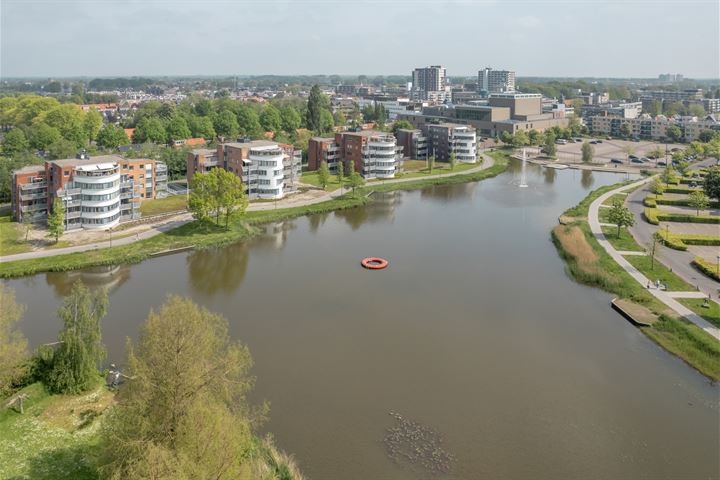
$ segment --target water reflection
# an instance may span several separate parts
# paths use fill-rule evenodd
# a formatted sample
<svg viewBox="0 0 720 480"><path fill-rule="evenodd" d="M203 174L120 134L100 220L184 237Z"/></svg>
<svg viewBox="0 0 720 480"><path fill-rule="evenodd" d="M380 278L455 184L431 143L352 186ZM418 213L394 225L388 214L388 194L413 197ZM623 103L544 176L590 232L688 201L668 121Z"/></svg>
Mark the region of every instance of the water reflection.
<svg viewBox="0 0 720 480"><path fill-rule="evenodd" d="M130 279L131 268L127 265L110 265L108 266L102 266L90 267L86 269L67 272L50 272L46 274L46 283L51 286L56 294L63 297L69 295L73 285L77 280L81 281L90 288L107 288L109 293L116 291L119 287Z"/></svg>
<svg viewBox="0 0 720 480"><path fill-rule="evenodd" d="M261 249L280 250L284 247L287 241L289 232L297 228L295 220L290 220L261 225L258 228L262 229L262 233L250 242L253 247Z"/></svg>
<svg viewBox="0 0 720 480"><path fill-rule="evenodd" d="M458 183L460 184L442 185L437 185L421 190L421 195L422 199L437 200L441 203L455 202L458 200L465 200L470 201L474 198L474 194L479 185L478 183Z"/></svg>
<svg viewBox="0 0 720 480"><path fill-rule="evenodd" d="M551 185L554 183L557 176L557 170L554 168L545 167L543 170L543 174L545 183Z"/></svg>
<svg viewBox="0 0 720 480"><path fill-rule="evenodd" d="M337 211L334 213L335 217L344 220L351 228L354 231L358 229L364 224L369 222L372 223L390 220L391 224L394 220L394 210L402 204L403 191L393 191L391 192L381 192L373 194L373 203L368 207L360 207Z"/></svg>
<svg viewBox="0 0 720 480"><path fill-rule="evenodd" d="M581 183L582 187L586 189L590 189L594 183L594 178L592 170L582 170L581 179Z"/></svg>
<svg viewBox="0 0 720 480"><path fill-rule="evenodd" d="M235 292L242 284L246 275L248 263L248 254L249 250L247 242L240 242L224 247L192 252L187 258L188 272L191 287L195 292L211 296L221 292L227 294Z"/></svg>
<svg viewBox="0 0 720 480"><path fill-rule="evenodd" d="M322 213L308 216L309 228L312 233L317 233L319 228L320 227L325 224L326 221L330 214L326 212L327 213Z"/></svg>

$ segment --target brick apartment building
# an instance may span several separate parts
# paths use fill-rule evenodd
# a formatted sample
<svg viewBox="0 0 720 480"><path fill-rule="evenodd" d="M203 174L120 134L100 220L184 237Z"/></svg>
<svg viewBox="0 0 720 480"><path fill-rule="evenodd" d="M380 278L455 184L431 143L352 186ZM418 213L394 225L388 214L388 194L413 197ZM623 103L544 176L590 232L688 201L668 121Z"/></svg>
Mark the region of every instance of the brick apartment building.
<svg viewBox="0 0 720 480"><path fill-rule="evenodd" d="M328 166L332 171L336 170L338 162L342 162L346 172L350 171L351 165L354 171L361 173L365 178L393 178L395 174L399 172L402 166L402 147L397 145L396 139L392 134L370 130L354 132L349 131L336 133L334 138L314 137L310 139L308 149L308 170L317 170L323 161L327 162Z"/></svg>
<svg viewBox="0 0 720 480"><path fill-rule="evenodd" d="M41 166L28 166L13 172L11 184L11 206L14 220L21 221L29 214L34 221L44 221L58 198L65 206L65 229L106 229L114 227L120 222L138 218L140 202L145 199L164 197L167 193L167 166L163 163L148 159L127 159L117 155L106 155L89 158L69 159L47 161Z"/></svg>
<svg viewBox="0 0 720 480"><path fill-rule="evenodd" d="M291 144L283 144L266 140L251 140L253 141L229 142L219 144L216 149L196 149L188 152L187 161L187 179L190 183L195 173L206 173L215 168L221 168L240 177L245 186L250 199L279 199L296 190L297 183L301 175L302 151Z"/></svg>

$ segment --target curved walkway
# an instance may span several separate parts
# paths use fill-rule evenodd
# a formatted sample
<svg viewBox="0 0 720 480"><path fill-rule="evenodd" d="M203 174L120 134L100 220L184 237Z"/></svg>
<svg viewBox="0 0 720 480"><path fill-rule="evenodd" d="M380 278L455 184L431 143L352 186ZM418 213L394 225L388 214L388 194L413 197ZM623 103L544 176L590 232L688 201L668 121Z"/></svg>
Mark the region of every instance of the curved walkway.
<svg viewBox="0 0 720 480"><path fill-rule="evenodd" d="M117 239L62 248L41 250L5 256L0 256L0 263L49 257L66 254L82 252L130 244L137 241L148 239L160 234L194 221L190 212L173 217L163 224L154 225L151 229L138 234ZM317 197L298 201L292 197L276 202L264 202L249 204L247 211L257 211L272 210L278 208L291 208L305 206L320 203L341 197L349 190L339 189ZM383 185L419 181L471 174L491 168L495 163L493 158L483 154L483 164L464 171L420 177L393 179L378 182L377 185ZM372 188L372 184L364 186Z"/></svg>
<svg viewBox="0 0 720 480"><path fill-rule="evenodd" d="M653 177L649 177L625 186L607 192L593 201L589 208L588 221L591 230L596 239L612 258L617 263L632 277L644 287L652 281L646 277L624 258L608 241L602 231L598 213L601 204L613 195L647 183ZM699 327L720 341L720 328L716 327L680 303L667 292L656 289L647 290L655 297L678 314ZM674 296L681 297L682 293L674 292Z"/></svg>

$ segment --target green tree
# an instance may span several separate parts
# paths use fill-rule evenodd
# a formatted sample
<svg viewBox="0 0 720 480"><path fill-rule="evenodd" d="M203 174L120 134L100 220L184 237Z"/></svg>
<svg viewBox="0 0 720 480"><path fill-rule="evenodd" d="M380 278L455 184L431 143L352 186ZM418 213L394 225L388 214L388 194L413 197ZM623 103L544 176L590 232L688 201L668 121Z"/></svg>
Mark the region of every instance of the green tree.
<svg viewBox="0 0 720 480"><path fill-rule="evenodd" d="M344 166L342 161L337 161L336 165L338 182L342 185L344 176Z"/></svg>
<svg viewBox="0 0 720 480"><path fill-rule="evenodd" d="M39 115L33 122L43 122L54 128L58 129L64 139L74 144L78 148L82 147L87 143L88 138L84 123L84 113L76 104L63 104L55 107L50 110Z"/></svg>
<svg viewBox="0 0 720 480"><path fill-rule="evenodd" d="M24 240L27 244L28 241L29 233L33 226L35 221L35 217L33 212L28 212L22 215L22 225L25 235Z"/></svg>
<svg viewBox="0 0 720 480"><path fill-rule="evenodd" d="M623 202L619 200L614 200L612 206L608 214L608 218L611 223L617 226L617 237L620 238L620 231L622 227L628 227L634 225L634 217L631 211L623 205Z"/></svg>
<svg viewBox="0 0 720 480"><path fill-rule="evenodd" d="M400 120L396 120L393 124L392 129L393 135L397 135L399 129L406 129L410 130L414 129L414 126L409 121L402 119Z"/></svg>
<svg viewBox="0 0 720 480"><path fill-rule="evenodd" d="M545 139L543 148L545 155L551 158L556 158L557 152L556 143L555 145L556 138L554 134L550 131L545 133Z"/></svg>
<svg viewBox="0 0 720 480"><path fill-rule="evenodd" d="M91 109L85 113L83 120L83 128L85 135L90 141L95 140L103 124L103 117L96 109Z"/></svg>
<svg viewBox="0 0 720 480"><path fill-rule="evenodd" d="M581 150L582 158L582 162L587 163L593 162L592 161L594 153L594 150L592 146L589 142L585 141L582 145Z"/></svg>
<svg viewBox="0 0 720 480"><path fill-rule="evenodd" d="M65 232L65 209L63 203L57 198L55 198L52 210L48 216L47 223L49 235L55 238L55 243L59 242L59 237Z"/></svg>
<svg viewBox="0 0 720 480"><path fill-rule="evenodd" d="M669 164L668 166L661 175L661 177L660 177L667 187L671 183L676 184L678 183L678 179L676 174L669 168Z"/></svg>
<svg viewBox="0 0 720 480"><path fill-rule="evenodd" d="M326 100L318 85L313 85L310 91L308 99L306 120L307 128L316 133L322 133L322 122L321 114L324 109L326 102Z"/></svg>
<svg viewBox="0 0 720 480"><path fill-rule="evenodd" d="M619 130L621 135L625 138L631 137L632 133L632 129L631 125L627 122L623 122L621 125Z"/></svg>
<svg viewBox="0 0 720 480"><path fill-rule="evenodd" d="M240 178L232 173L220 168L211 170L210 175L214 175L216 179L215 183L217 190L215 194L217 199L216 203L218 207L218 211L224 216L225 222L225 227L228 228L230 218L234 215L243 215L248 205L248 199L243 185Z"/></svg>
<svg viewBox="0 0 720 480"><path fill-rule="evenodd" d="M333 131L335 124L334 119L332 115L329 110L322 109L321 114L321 122L320 120L321 128L321 133L328 133Z"/></svg>
<svg viewBox="0 0 720 480"><path fill-rule="evenodd" d="M678 172L682 177L686 176L689 170L690 165L688 161L682 160L677 161L675 167Z"/></svg>
<svg viewBox="0 0 720 480"><path fill-rule="evenodd" d="M252 107L244 103L238 107L237 117L239 126L239 134L252 138L258 138L262 137L263 133L262 127L261 127L258 114Z"/></svg>
<svg viewBox="0 0 720 480"><path fill-rule="evenodd" d="M213 117L213 123L216 134L227 139L236 139L239 133L240 127L236 115L230 111L226 110L219 113Z"/></svg>
<svg viewBox="0 0 720 480"><path fill-rule="evenodd" d="M184 140L190 138L192 134L185 119L179 115L175 115L170 120L165 128L166 134L166 143L171 144L178 140Z"/></svg>
<svg viewBox="0 0 720 480"><path fill-rule="evenodd" d="M352 171L348 178L348 184L352 191L353 196L355 196L356 189L361 187L365 181L363 177L357 172Z"/></svg>
<svg viewBox="0 0 720 480"><path fill-rule="evenodd" d="M260 114L259 120L262 127L265 131L277 132L282 129L282 120L281 115L279 110L271 104L267 103L263 108Z"/></svg>
<svg viewBox="0 0 720 480"><path fill-rule="evenodd" d="M513 147L518 148L525 146L530 144L529 136L526 132L522 130L513 135L512 142Z"/></svg>
<svg viewBox="0 0 720 480"><path fill-rule="evenodd" d="M647 154L649 158L657 159L661 158L664 154L663 150L659 147L655 147Z"/></svg>
<svg viewBox="0 0 720 480"><path fill-rule="evenodd" d="M697 216L701 215L700 214L700 210L706 209L709 205L709 199L705 192L701 190L694 190L689 195L689 203L692 208L696 209Z"/></svg>
<svg viewBox="0 0 720 480"><path fill-rule="evenodd" d="M77 394L88 390L95 386L99 377L98 369L105 356L105 350L102 343L100 322L106 313L108 301L106 292L102 290L91 291L80 280L73 285L70 295L66 297L58 313L64 325L58 336L59 346L53 356L52 369L49 373L46 383L51 392Z"/></svg>
<svg viewBox="0 0 720 480"><path fill-rule="evenodd" d="M333 115L334 122L334 126L341 127L346 125L347 123L347 119L341 110L337 110Z"/></svg>
<svg viewBox="0 0 720 480"><path fill-rule="evenodd" d="M655 178L650 186L650 188L651 192L655 194L656 198L664 193L666 189L666 185L663 182L661 178Z"/></svg>
<svg viewBox="0 0 720 480"><path fill-rule="evenodd" d="M697 117L701 118L705 116L706 114L705 110L702 104L699 104L695 103L688 106L688 114L691 116Z"/></svg>
<svg viewBox="0 0 720 480"><path fill-rule="evenodd" d="M30 147L30 143L27 138L25 132L18 128L12 128L5 136L2 142L2 150L3 154L11 157L21 152L27 151Z"/></svg>
<svg viewBox="0 0 720 480"><path fill-rule="evenodd" d="M635 149L634 147L630 145L627 145L622 148L623 151L626 155L626 160L629 160L629 156L634 154L635 153Z"/></svg>
<svg viewBox="0 0 720 480"><path fill-rule="evenodd" d="M716 167L709 168L703 182L703 189L706 195L710 198L720 201L720 167Z"/></svg>
<svg viewBox="0 0 720 480"><path fill-rule="evenodd" d="M297 129L301 127L302 119L297 109L290 105L281 108L281 115L282 129L289 133L293 134Z"/></svg>
<svg viewBox="0 0 720 480"><path fill-rule="evenodd" d="M538 145L543 142L542 141L542 134L538 131L534 129L532 129L528 132L528 136L530 143L530 145Z"/></svg>
<svg viewBox="0 0 720 480"><path fill-rule="evenodd" d="M188 208L194 218L200 221L207 221L211 215L215 214L216 218L219 216L217 198L216 192L218 191L217 182L217 176L210 175L209 173L198 173L192 176L191 185L191 190L188 201Z"/></svg>
<svg viewBox="0 0 720 480"><path fill-rule="evenodd" d="M193 138L203 138L207 140L211 140L215 138L216 134L211 118L207 116L191 115L188 122L188 128L189 126Z"/></svg>
<svg viewBox="0 0 720 480"><path fill-rule="evenodd" d="M257 453L252 432L264 418L267 407L253 408L246 397L255 383L250 373L252 359L246 346L230 341L227 319L197 305L188 299L171 296L158 311L151 311L141 330L137 344L128 340L126 365L129 380L120 387L116 405L103 424L102 438L106 439L100 461L102 477L115 480L168 479L229 480L243 478L267 478L247 471L248 465Z"/></svg>
<svg viewBox="0 0 720 480"><path fill-rule="evenodd" d="M0 282L0 398L9 394L13 386L24 374L23 362L28 358L27 342L18 327L25 311L25 306L16 302L15 291Z"/></svg>
<svg viewBox="0 0 720 480"><path fill-rule="evenodd" d="M50 144L47 148L47 152L49 159L53 160L60 159L75 158L78 151L78 149L75 144L61 137L60 139Z"/></svg>
<svg viewBox="0 0 720 480"><path fill-rule="evenodd" d="M652 235L647 245L646 250L647 255L651 258L651 270L654 270L654 266L655 258L657 250L657 246L662 243L662 238L659 232L655 231Z"/></svg>
<svg viewBox="0 0 720 480"><path fill-rule="evenodd" d="M452 171L454 171L457 161L457 158L455 153L453 152L451 152L449 158L449 162L451 170Z"/></svg>
<svg viewBox="0 0 720 480"><path fill-rule="evenodd" d="M43 122L39 122L32 125L29 130L29 138L31 147L40 150L45 150L52 144L61 140L62 137L58 129L50 126Z"/></svg>
<svg viewBox="0 0 720 480"><path fill-rule="evenodd" d="M137 124L133 133L133 143L143 143L150 142L158 144L164 144L167 140L167 135L163 123L159 118L153 117L143 117Z"/></svg>
<svg viewBox="0 0 720 480"><path fill-rule="evenodd" d="M647 112L651 117L655 117L662 114L662 105L661 101L657 100L653 100Z"/></svg>
<svg viewBox="0 0 720 480"><path fill-rule="evenodd" d="M107 124L97 135L97 145L103 148L110 149L115 149L121 145L125 145L129 143L129 140L123 128L113 124Z"/></svg>
<svg viewBox="0 0 720 480"><path fill-rule="evenodd" d="M329 175L330 177L328 166L326 161L322 161L318 170L318 180L321 187L325 190L329 182Z"/></svg>
<svg viewBox="0 0 720 480"><path fill-rule="evenodd" d="M669 125L666 129L666 136L669 140L669 141L674 143L682 141L683 132L678 126L674 125Z"/></svg>
<svg viewBox="0 0 720 480"><path fill-rule="evenodd" d="M509 144L512 143L513 137L511 133L507 131L503 131L500 136L500 140L505 144Z"/></svg>
<svg viewBox="0 0 720 480"><path fill-rule="evenodd" d="M704 143L708 143L715 139L720 138L720 132L718 132L711 130L706 130L708 129L701 131L698 137L700 141Z"/></svg>

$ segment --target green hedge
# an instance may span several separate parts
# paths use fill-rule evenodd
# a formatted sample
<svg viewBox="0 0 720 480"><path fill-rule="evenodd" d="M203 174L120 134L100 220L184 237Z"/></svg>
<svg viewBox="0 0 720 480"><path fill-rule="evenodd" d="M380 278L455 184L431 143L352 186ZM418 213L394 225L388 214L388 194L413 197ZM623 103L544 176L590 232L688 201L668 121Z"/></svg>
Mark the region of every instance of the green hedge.
<svg viewBox="0 0 720 480"><path fill-rule="evenodd" d="M685 251L687 250L687 245L683 241L673 234L667 235L664 230L665 229L660 229L659 231L663 244L668 247L676 250Z"/></svg>
<svg viewBox="0 0 720 480"><path fill-rule="evenodd" d="M665 193L687 194L688 194L699 189L700 188L683 187L677 186L673 186L675 187L667 187L665 191Z"/></svg>
<svg viewBox="0 0 720 480"><path fill-rule="evenodd" d="M718 275L718 269L717 264L713 265L712 263L701 257L696 256L691 263L697 268L704 274L713 279L720 282L720 275Z"/></svg>
<svg viewBox="0 0 720 480"><path fill-rule="evenodd" d="M647 221L653 225L657 225L662 221L686 223L720 224L720 216L699 216L688 214L678 214L665 212L656 208L644 208L644 216Z"/></svg>
<svg viewBox="0 0 720 480"><path fill-rule="evenodd" d="M659 229L658 231L665 245L676 250L686 251L688 245L705 246L720 246L720 236L699 235L689 234L676 234L671 232L668 236L665 229Z"/></svg>
<svg viewBox="0 0 720 480"><path fill-rule="evenodd" d="M670 198L663 196L659 196L655 201L657 205L683 206L690 206L690 200L681 198ZM716 201L711 201L709 206L712 208L720 208L720 202Z"/></svg>
<svg viewBox="0 0 720 480"><path fill-rule="evenodd" d="M655 208L657 205L655 198L648 195L649 196L646 196L643 202L646 207Z"/></svg>

